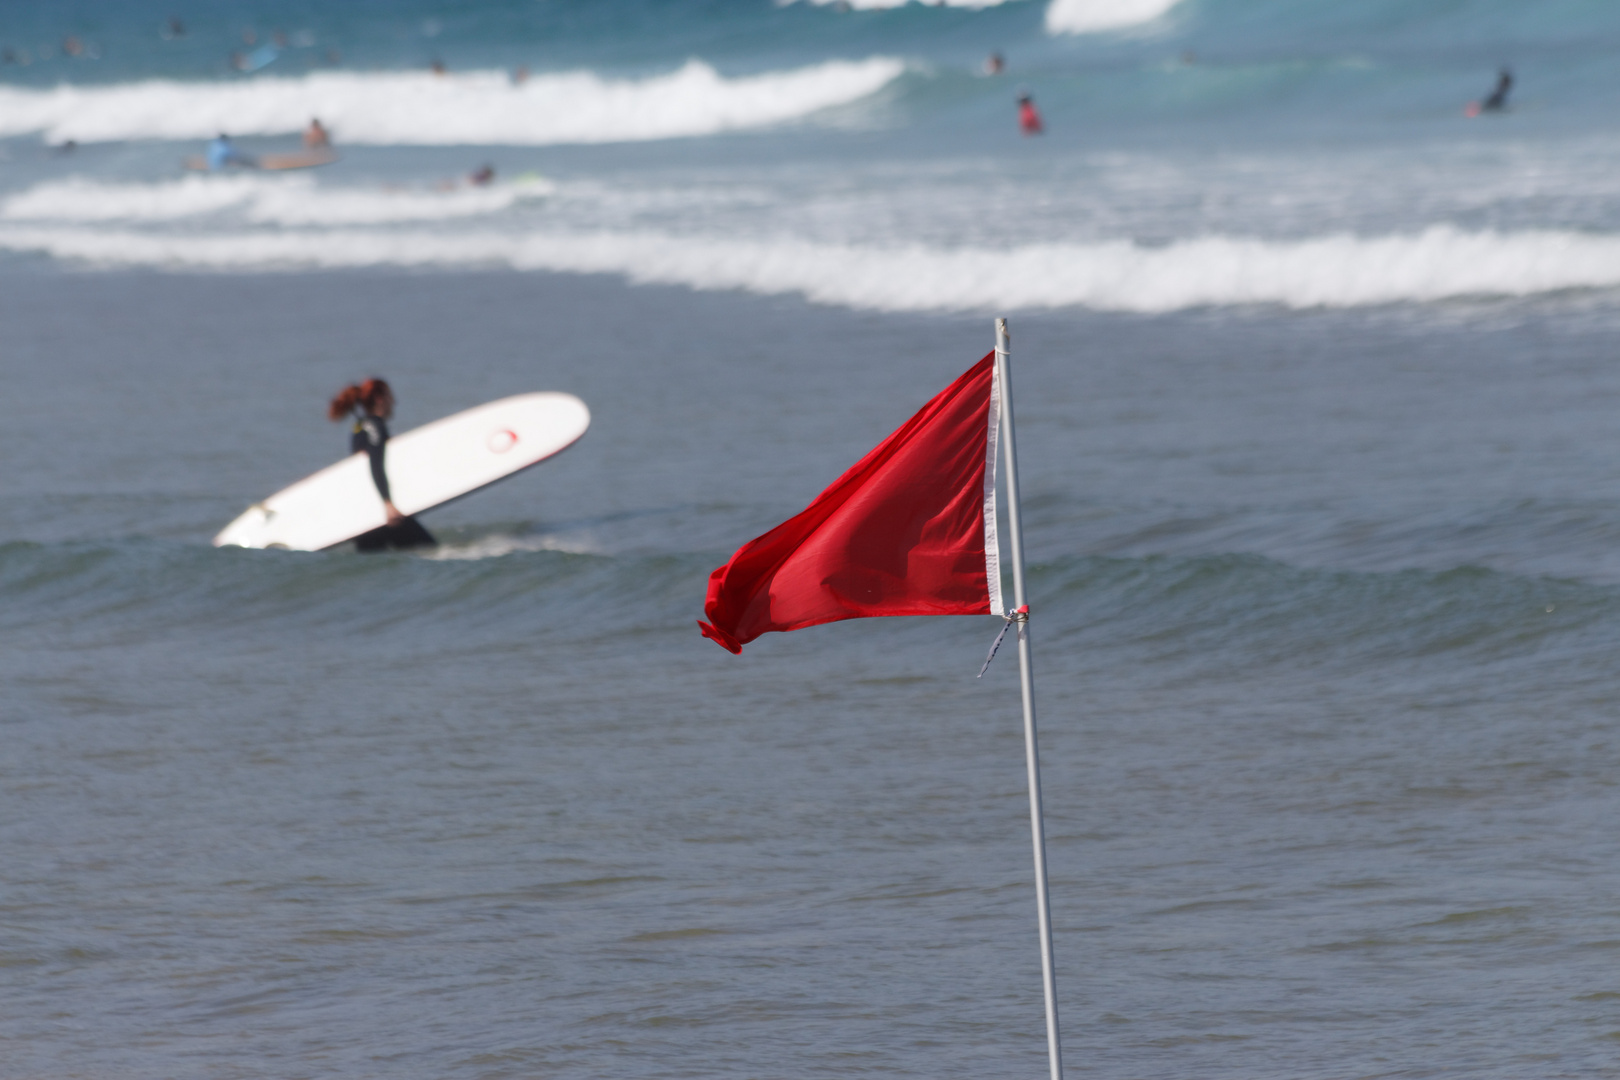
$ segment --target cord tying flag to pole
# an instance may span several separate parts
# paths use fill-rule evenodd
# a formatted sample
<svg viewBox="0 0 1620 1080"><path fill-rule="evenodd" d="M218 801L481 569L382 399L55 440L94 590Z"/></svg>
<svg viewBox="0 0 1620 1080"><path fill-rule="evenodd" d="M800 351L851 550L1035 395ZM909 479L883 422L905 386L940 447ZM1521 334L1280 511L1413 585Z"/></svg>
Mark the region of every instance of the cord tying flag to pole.
<svg viewBox="0 0 1620 1080"><path fill-rule="evenodd" d="M1022 639L1024 626L1028 620L1028 605L1024 605L1014 610L1003 614L1004 624L996 636L982 667L976 678L981 678L996 655L1009 628L1015 623L1020 624L1020 639Z"/></svg>

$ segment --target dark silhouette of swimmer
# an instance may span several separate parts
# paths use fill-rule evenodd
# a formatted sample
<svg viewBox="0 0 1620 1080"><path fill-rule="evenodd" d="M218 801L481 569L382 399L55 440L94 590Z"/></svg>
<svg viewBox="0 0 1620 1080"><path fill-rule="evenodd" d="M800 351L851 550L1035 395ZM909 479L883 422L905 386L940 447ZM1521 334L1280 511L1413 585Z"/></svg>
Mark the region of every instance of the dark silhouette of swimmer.
<svg viewBox="0 0 1620 1080"><path fill-rule="evenodd" d="M1508 97L1513 85L1514 79L1510 70L1504 67L1500 72L1497 83L1493 91L1481 106L1482 111L1493 112L1506 110Z"/></svg>
<svg viewBox="0 0 1620 1080"><path fill-rule="evenodd" d="M485 163L468 176L467 183L473 186L487 186L493 182L496 174L493 166Z"/></svg>
<svg viewBox="0 0 1620 1080"><path fill-rule="evenodd" d="M1041 134L1044 129L1041 117L1035 106L1031 94L1025 93L1018 97L1020 130L1025 135L1032 135Z"/></svg>
<svg viewBox="0 0 1620 1080"><path fill-rule="evenodd" d="M387 524L355 538L359 551L378 551L390 548L403 549L436 545L436 541L415 519L402 514L393 503L385 465L386 446L389 436L387 421L392 415L395 402L391 389L383 379L372 378L346 387L333 398L329 405L329 418L336 422L352 415L354 423L351 439L351 452L368 454L371 475L387 517Z"/></svg>
<svg viewBox="0 0 1620 1080"><path fill-rule="evenodd" d="M1509 68L1503 67L1499 73L1497 84L1490 95L1482 102L1472 102L1465 110L1465 116L1474 117L1486 112L1502 113L1508 110L1507 100L1514 84L1514 78Z"/></svg>

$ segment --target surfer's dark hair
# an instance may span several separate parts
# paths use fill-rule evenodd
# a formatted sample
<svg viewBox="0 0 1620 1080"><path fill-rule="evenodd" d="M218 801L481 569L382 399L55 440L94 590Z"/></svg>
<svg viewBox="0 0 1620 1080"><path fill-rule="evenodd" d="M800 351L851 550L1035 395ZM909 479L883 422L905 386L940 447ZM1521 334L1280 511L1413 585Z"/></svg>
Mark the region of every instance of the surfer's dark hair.
<svg viewBox="0 0 1620 1080"><path fill-rule="evenodd" d="M328 411L329 419L336 421L343 419L358 405L371 412L380 398L385 395L391 395L391 389L385 380L378 378L369 378L358 384L352 384L344 388L331 400Z"/></svg>

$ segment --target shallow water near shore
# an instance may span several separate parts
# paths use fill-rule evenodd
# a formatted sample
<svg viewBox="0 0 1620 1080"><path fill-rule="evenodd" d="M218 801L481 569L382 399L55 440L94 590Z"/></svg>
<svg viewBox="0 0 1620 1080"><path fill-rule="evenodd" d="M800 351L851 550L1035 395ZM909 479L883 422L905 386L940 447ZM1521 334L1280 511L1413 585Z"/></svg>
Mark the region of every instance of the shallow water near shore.
<svg viewBox="0 0 1620 1080"><path fill-rule="evenodd" d="M1045 1067L1015 669L1005 655L975 682L994 619L871 620L764 638L733 658L696 633L706 575L736 544L782 519L988 347L988 319L857 315L785 301L513 274L208 277L52 273L8 275L0 297L9 398L0 507L4 712L4 1034L9 1071L29 1076L1032 1075ZM1610 1075L1620 1025L1614 856L1620 501L1611 496L1612 315L1573 304L1557 310L1025 317L1014 322L1060 989L1070 1069L1098 1076ZM207 539L244 504L342 451L319 405L362 355L401 386L402 426L509 391L569 389L593 405L593 431L563 457L428 518L447 544L437 557L214 551Z"/></svg>

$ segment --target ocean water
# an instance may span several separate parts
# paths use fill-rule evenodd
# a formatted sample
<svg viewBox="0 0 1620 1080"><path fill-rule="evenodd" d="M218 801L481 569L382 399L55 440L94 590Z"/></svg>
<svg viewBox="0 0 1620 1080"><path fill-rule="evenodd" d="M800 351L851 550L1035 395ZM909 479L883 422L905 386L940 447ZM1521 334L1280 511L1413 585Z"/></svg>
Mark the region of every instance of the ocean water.
<svg viewBox="0 0 1620 1080"><path fill-rule="evenodd" d="M1092 1078L1620 1077L1620 372L1619 8L1598 1L1032 0L943 4L714 2L0 3L0 902L0 1078L1024 1077L1046 1069L1015 661L974 679L999 619L870 619L763 638L734 658L697 634L707 572L795 510L992 346L992 316L1012 319L1059 992L1068 1073ZM593 430L562 457L425 518L445 543L429 555L216 551L208 539L243 508L345 450L323 404L344 382L377 373L396 385L403 428L512 392L565 389L591 404ZM181 167L220 128L257 154L291 151L311 115L331 127L342 160L310 172L197 175ZM1465 118L1506 63L1517 79L1510 112ZM1043 110L1044 136L1017 133L1019 92Z"/></svg>

